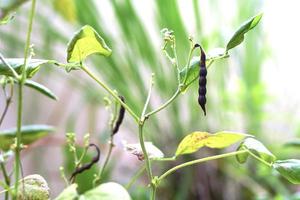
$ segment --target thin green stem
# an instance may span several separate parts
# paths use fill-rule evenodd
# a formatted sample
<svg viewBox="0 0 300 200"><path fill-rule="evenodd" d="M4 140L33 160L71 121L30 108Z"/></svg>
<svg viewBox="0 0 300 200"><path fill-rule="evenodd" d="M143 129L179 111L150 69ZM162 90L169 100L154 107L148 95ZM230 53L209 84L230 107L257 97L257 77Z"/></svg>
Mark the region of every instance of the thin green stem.
<svg viewBox="0 0 300 200"><path fill-rule="evenodd" d="M190 69L190 64L194 50L195 50L194 44L191 40L191 45L189 53L187 62L186 67L187 69L187 73L186 73L182 83L181 84L185 85L187 80L187 76Z"/></svg>
<svg viewBox="0 0 300 200"><path fill-rule="evenodd" d="M144 124L140 123L142 124L139 124L139 137L141 148L143 152L144 158L146 164L146 168L148 176L148 177L150 181L151 182L153 178L151 167L151 163L146 149L144 139L143 132L143 128Z"/></svg>
<svg viewBox="0 0 300 200"><path fill-rule="evenodd" d="M29 17L29 24L27 32L26 43L24 50L24 64L21 69L22 75L22 82L24 82L26 78L26 70L28 58L28 53L29 53L31 37L33 22L34 17L35 13L36 0L32 0L31 9L31 11Z"/></svg>
<svg viewBox="0 0 300 200"><path fill-rule="evenodd" d="M150 81L148 93L146 101L144 106L143 109L141 116L142 116L141 119L144 120L146 119L142 119L145 117L146 111L148 107L150 101L152 90L153 84L154 84L153 82L154 74L152 73Z"/></svg>
<svg viewBox="0 0 300 200"><path fill-rule="evenodd" d="M107 166L111 156L114 145L113 139L113 135L111 135L110 138L109 145L109 149L107 154L103 165L101 169L99 170L98 175L94 181L94 186L96 186L99 182L100 181L106 167Z"/></svg>
<svg viewBox="0 0 300 200"><path fill-rule="evenodd" d="M22 114L23 94L23 83L25 82L26 78L27 57L28 55L29 50L33 21L35 10L36 0L32 0L31 9L29 17L29 24L27 32L27 36L24 53L24 64L21 69L22 75L21 79L19 82L18 101L18 105L17 126L17 132L16 136L17 140L16 143L17 143L16 147L15 160L15 189L13 197L13 199L17 199L19 182L20 164L21 139L22 135L21 134L22 118Z"/></svg>
<svg viewBox="0 0 300 200"><path fill-rule="evenodd" d="M116 101L122 105L134 119L137 122L139 122L139 118L130 107L126 104L117 96L113 90L112 90L104 83L98 78L94 75L94 73L89 70L89 69L84 66L82 66L81 69L85 72L93 79L102 87L111 95L116 99Z"/></svg>
<svg viewBox="0 0 300 200"><path fill-rule="evenodd" d="M143 165L134 175L129 182L125 187L127 190L131 188L131 187L141 175L142 175L146 168L146 165Z"/></svg>
<svg viewBox="0 0 300 200"><path fill-rule="evenodd" d="M156 109L150 112L145 115L146 118L150 117L150 116L155 114L157 113L166 107L174 101L180 93L180 88L177 88L177 89L171 98L163 104Z"/></svg>
<svg viewBox="0 0 300 200"><path fill-rule="evenodd" d="M21 143L21 139L22 135L21 134L22 118L22 114L23 96L23 84L19 83L18 92L18 104L17 123L17 131L16 138L17 142L15 152L15 190L13 198L15 200L18 193L19 180L20 166L20 159Z"/></svg>
<svg viewBox="0 0 300 200"><path fill-rule="evenodd" d="M239 151L238 151L222 154L214 156L212 156L195 160L183 163L172 168L167 171L158 178L158 183L162 181L162 180L176 171L182 168L196 164L213 160L229 157L245 153L248 151L246 150L241 150Z"/></svg>
<svg viewBox="0 0 300 200"><path fill-rule="evenodd" d="M6 187L8 187L9 189L10 185L10 178L6 170L5 164L2 162L0 164L3 175L5 181ZM5 200L8 200L9 198L9 193L7 190L5 193Z"/></svg>
<svg viewBox="0 0 300 200"><path fill-rule="evenodd" d="M150 160L155 161L159 161L163 162L168 161L175 161L176 159L175 155L174 157L162 158L154 158Z"/></svg>
<svg viewBox="0 0 300 200"><path fill-rule="evenodd" d="M250 155L265 165L269 167L273 167L271 166L273 165L260 158L254 154L249 150L246 150Z"/></svg>

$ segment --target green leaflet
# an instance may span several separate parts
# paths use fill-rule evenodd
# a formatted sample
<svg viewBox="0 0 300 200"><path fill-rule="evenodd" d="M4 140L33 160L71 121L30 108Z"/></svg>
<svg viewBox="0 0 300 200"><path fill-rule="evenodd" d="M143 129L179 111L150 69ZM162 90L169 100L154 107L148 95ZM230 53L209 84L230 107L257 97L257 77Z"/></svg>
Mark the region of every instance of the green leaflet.
<svg viewBox="0 0 300 200"><path fill-rule="evenodd" d="M78 63L76 62L81 62L85 59L90 55L95 53L106 56L110 56L112 51L111 50L106 44L104 40L102 38L91 26L87 25L85 25L77 32L75 34L71 40L68 45L67 54L67 60L69 63L73 62Z"/></svg>
<svg viewBox="0 0 300 200"><path fill-rule="evenodd" d="M26 126L22 126L21 130L22 134L22 138L21 143L25 145L31 144L35 141L48 135L49 133L54 131L54 127L46 125L24 125ZM6 151L10 149L10 147L14 142L14 140L16 136L16 128L11 128L13 129L8 129L0 131L0 149Z"/></svg>

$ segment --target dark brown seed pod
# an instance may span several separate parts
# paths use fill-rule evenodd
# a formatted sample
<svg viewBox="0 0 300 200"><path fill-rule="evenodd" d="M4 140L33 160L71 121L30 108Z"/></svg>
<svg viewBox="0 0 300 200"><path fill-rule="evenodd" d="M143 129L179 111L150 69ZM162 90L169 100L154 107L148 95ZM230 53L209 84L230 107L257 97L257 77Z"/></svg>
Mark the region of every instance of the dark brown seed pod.
<svg viewBox="0 0 300 200"><path fill-rule="evenodd" d="M125 108L121 105L120 104L120 108L118 116L117 121L116 121L112 131L112 135L114 135L118 132L120 125L121 125L124 118L125 112ZM125 98L123 96L119 96L119 97L122 101L123 102L125 103Z"/></svg>
<svg viewBox="0 0 300 200"><path fill-rule="evenodd" d="M100 150L98 146L92 143L88 145L90 146L89 147L93 146L96 150L96 154L89 163L84 164L80 167L76 168L74 172L71 174L70 181L73 183L75 180L76 175L77 175L91 168L94 164L98 162L100 158Z"/></svg>
<svg viewBox="0 0 300 200"><path fill-rule="evenodd" d="M198 98L198 102L204 113L205 116L206 114L206 110L205 106L206 102L206 87L207 81L206 77L207 75L206 60L206 56L204 52L204 51L200 45L199 45L201 52L200 62L199 67L200 65L199 74L199 81Z"/></svg>

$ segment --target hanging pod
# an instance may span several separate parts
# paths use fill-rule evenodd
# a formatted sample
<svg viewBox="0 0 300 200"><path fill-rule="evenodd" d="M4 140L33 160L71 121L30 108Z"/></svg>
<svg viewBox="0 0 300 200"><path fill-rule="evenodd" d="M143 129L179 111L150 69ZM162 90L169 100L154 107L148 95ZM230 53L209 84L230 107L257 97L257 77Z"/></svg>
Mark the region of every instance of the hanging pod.
<svg viewBox="0 0 300 200"><path fill-rule="evenodd" d="M206 60L206 56L204 52L204 51L201 46L197 44L195 47L199 47L201 51L200 61L199 66L200 67L199 72L199 81L198 98L198 102L202 109L204 113L205 116L206 114L206 110L205 106L206 102L206 91L207 93L206 87L207 81L206 77L207 75Z"/></svg>

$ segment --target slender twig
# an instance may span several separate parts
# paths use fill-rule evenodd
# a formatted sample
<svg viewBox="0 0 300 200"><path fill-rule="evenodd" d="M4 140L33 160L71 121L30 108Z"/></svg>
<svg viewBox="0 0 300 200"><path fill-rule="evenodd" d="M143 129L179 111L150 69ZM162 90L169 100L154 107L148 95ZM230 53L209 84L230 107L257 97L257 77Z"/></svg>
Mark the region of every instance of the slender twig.
<svg viewBox="0 0 300 200"><path fill-rule="evenodd" d="M135 183L138 178L142 175L146 168L146 165L143 165L134 175L129 182L125 187L127 190L130 189L131 186Z"/></svg>
<svg viewBox="0 0 300 200"><path fill-rule="evenodd" d="M172 168L167 171L159 177L158 178L158 183L168 176L169 175L170 175L179 169L196 164L209 161L223 158L237 155L245 153L247 153L247 150L241 150L239 151L238 151L222 154L214 156L212 156L195 160L183 163Z"/></svg>
<svg viewBox="0 0 300 200"><path fill-rule="evenodd" d="M178 96L180 93L180 88L177 88L177 89L171 98L168 100L163 104L156 109L146 114L145 117L146 118L150 117L150 116L155 114L163 109L173 102Z"/></svg>
<svg viewBox="0 0 300 200"><path fill-rule="evenodd" d="M137 122L139 122L139 118L130 107L119 98L109 87L98 78L94 75L94 73L89 70L89 69L84 66L82 66L81 69L85 72L93 79L102 87L111 95L115 98L115 100L119 102L130 114L134 119Z"/></svg>
<svg viewBox="0 0 300 200"><path fill-rule="evenodd" d="M259 157L257 156L249 150L248 149L244 149L247 150L248 153L253 157L265 165L269 167L272 167L272 164L267 162Z"/></svg>
<svg viewBox="0 0 300 200"><path fill-rule="evenodd" d="M6 115L9 107L12 101L13 93L13 84L12 84L10 90L10 92L9 96L7 96L5 88L3 88L4 93L6 101L5 107L0 119L0 126L1 126Z"/></svg>
<svg viewBox="0 0 300 200"><path fill-rule="evenodd" d="M24 64L21 69L22 75L21 81L19 81L18 101L17 128L17 132L16 136L17 140L15 159L15 189L13 197L13 199L17 199L19 182L20 161L21 140L21 135L22 117L22 113L23 93L23 83L25 82L26 78L27 57L29 50L33 21L35 10L36 0L32 0L31 9L29 17L29 24L27 32L27 36L24 53Z"/></svg>
<svg viewBox="0 0 300 200"><path fill-rule="evenodd" d="M95 187L100 182L102 175L103 174L106 167L107 166L111 156L114 145L114 136L113 131L115 122L117 119L118 106L118 102L116 101L115 100L114 110L112 114L111 121L110 119L109 125L111 134L110 135L109 145L109 149L107 154L103 165L101 169L100 168L97 177L94 179L93 184Z"/></svg>
<svg viewBox="0 0 300 200"><path fill-rule="evenodd" d="M148 93L146 101L144 105L144 106L141 116L143 117L140 119L144 120L143 118L145 117L146 111L148 107L150 100L152 92L152 88L154 83L153 84L154 74L152 73L150 81Z"/></svg>
<svg viewBox="0 0 300 200"><path fill-rule="evenodd" d="M1 161L0 166L2 171L6 186L7 187L9 188L10 186L10 178L6 170L5 164L2 162ZM9 198L9 193L7 190L5 193L5 200L8 200Z"/></svg>

